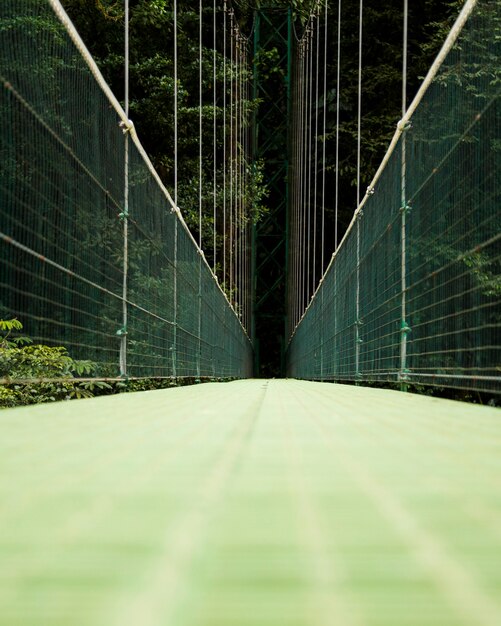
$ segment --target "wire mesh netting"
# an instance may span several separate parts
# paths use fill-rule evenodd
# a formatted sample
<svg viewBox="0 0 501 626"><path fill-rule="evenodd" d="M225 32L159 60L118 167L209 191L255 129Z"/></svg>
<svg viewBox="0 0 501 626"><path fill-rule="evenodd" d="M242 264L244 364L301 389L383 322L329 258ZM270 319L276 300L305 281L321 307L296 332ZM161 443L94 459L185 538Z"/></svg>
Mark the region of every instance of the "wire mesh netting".
<svg viewBox="0 0 501 626"><path fill-rule="evenodd" d="M48 0L2 0L0 7L0 58L2 131L0 135L0 319L18 318L34 342L66 347L73 358L96 361L99 377L118 375L120 346L127 337L127 374L131 376L249 376L253 353L248 337L183 222L173 208L171 200L155 176L133 131L124 133L125 114L96 79L97 68L88 61L53 8ZM128 153L128 207L125 201L126 149Z"/></svg>
<svg viewBox="0 0 501 626"><path fill-rule="evenodd" d="M288 375L316 379L375 381L396 381L499 392L501 379L501 271L501 191L501 17L498 0L481 0L477 5L404 130L372 194L368 195L291 339L288 350Z"/></svg>

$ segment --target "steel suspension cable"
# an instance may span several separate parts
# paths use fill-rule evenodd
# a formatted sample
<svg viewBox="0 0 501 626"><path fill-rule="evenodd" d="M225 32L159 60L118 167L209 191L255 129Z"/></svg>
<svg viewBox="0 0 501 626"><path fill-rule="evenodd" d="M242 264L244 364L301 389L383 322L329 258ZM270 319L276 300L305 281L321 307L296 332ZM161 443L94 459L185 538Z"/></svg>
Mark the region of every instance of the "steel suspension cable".
<svg viewBox="0 0 501 626"><path fill-rule="evenodd" d="M298 317L301 318L303 303L304 281L304 267L305 265L303 255L304 221L304 140L304 99L305 67L306 45L304 39L301 43L301 73L299 95L299 111L300 121L299 125L300 129L299 134L300 141L299 150L299 269L298 310Z"/></svg>
<svg viewBox="0 0 501 626"><path fill-rule="evenodd" d="M308 89L309 93L308 98L308 153L307 157L308 171L308 175L307 208L308 212L307 223L307 291L306 306L309 301L311 294L311 279L312 275L311 268L311 261L312 247L311 243L312 235L312 227L311 229L312 219L311 211L312 205L312 156L313 106L313 70L314 28L313 15L310 19L309 50L309 68Z"/></svg>
<svg viewBox="0 0 501 626"><path fill-rule="evenodd" d="M230 213L229 238L229 288L230 294L229 298L232 305L234 300L234 285L233 262L233 231L234 227L233 220L233 161L234 139L234 88L233 84L234 78L234 13L232 8L230 11L230 135L229 139L230 143L230 157L229 161L230 171L230 200L229 209Z"/></svg>
<svg viewBox="0 0 501 626"><path fill-rule="evenodd" d="M227 2L225 0L224 4L223 27L223 290L226 294L226 241L227 237L226 228L226 133L226 126L227 122L226 115L226 103L227 95L226 91L227 87L226 79L227 47Z"/></svg>
<svg viewBox="0 0 501 626"><path fill-rule="evenodd" d="M235 182L235 188L234 192L235 204L235 248L234 255L235 295L235 306L238 315L238 307L240 299L239 284L240 275L238 271L239 263L239 194L238 196L240 170L239 165L239 152L238 145L240 129L239 125L240 119L239 66L240 46L238 30L236 28L235 44L236 48L235 57Z"/></svg>
<svg viewBox="0 0 501 626"><path fill-rule="evenodd" d="M174 265L173 288L173 323L172 370L172 374L175 378L177 374L177 274L178 261L177 257L178 247L178 218L177 214L178 210L178 160L177 156L178 146L178 66L177 31L177 0L174 0L174 97L174 203L176 212L174 222Z"/></svg>
<svg viewBox="0 0 501 626"><path fill-rule="evenodd" d="M217 197L216 199L217 191L217 119L216 110L217 96L216 73L216 0L213 0L213 269L214 275L216 275L217 257Z"/></svg>
<svg viewBox="0 0 501 626"><path fill-rule="evenodd" d="M122 294L122 328L120 332L120 347L119 364L120 374L123 378L127 376L127 335L128 313L127 299L128 293L128 219L129 197L129 134L126 130L124 134L124 197L123 220L123 271ZM129 0L125 0L124 31L124 56L125 60L124 75L124 109L127 120L129 115Z"/></svg>
<svg viewBox="0 0 501 626"><path fill-rule="evenodd" d="M401 141L401 330L400 353L400 370L399 377L403 386L408 378L407 373L407 300L406 296L407 286L406 270L407 266L406 250L407 210L406 167L406 134L404 129ZM407 59L408 37L408 0L404 0L403 5L403 45L402 68L402 120L407 112Z"/></svg>
<svg viewBox="0 0 501 626"><path fill-rule="evenodd" d="M203 175L203 151L202 153L203 137L202 131L203 125L203 91L203 53L202 44L203 22L203 11L202 0L200 0L199 5L199 205L198 209L199 213L198 217L199 221L199 246L200 250L199 265L198 296L198 348L197 371L198 379L201 375L201 360L202 344L201 340L202 318L202 242L202 199L203 189L202 185Z"/></svg>
<svg viewBox="0 0 501 626"><path fill-rule="evenodd" d="M363 0L360 0L359 7L359 48L358 71L358 109L357 132L357 211L360 203L360 181L361 159L361 111L362 71L362 48L363 26ZM356 245L356 314L355 318L356 330L355 361L356 378L360 378L360 345L362 341L360 334L360 327L361 323L360 314L360 225L362 214L357 212Z"/></svg>
<svg viewBox="0 0 501 626"><path fill-rule="evenodd" d="M361 164L361 118L362 96L362 48L363 26L363 0L360 0L359 5L359 38L358 61L358 88L357 95L358 93L357 114L357 175L356 182L357 198L356 207L358 208L360 201L360 186Z"/></svg>
<svg viewBox="0 0 501 626"><path fill-rule="evenodd" d="M199 246L201 250L203 244L202 233L202 198L203 190L202 185L203 175L202 171L203 163L202 141L203 107L202 93L203 85L203 66L202 34L203 22L203 11L202 0L200 0L199 5L199 210Z"/></svg>
<svg viewBox="0 0 501 626"><path fill-rule="evenodd" d="M324 11L324 53L323 76L323 131L322 154L322 213L321 236L321 275L323 275L325 268L325 201L326 179L326 123L327 101L327 41L328 9L328 3L326 0ZM336 231L335 242L337 246L337 233ZM335 229L337 230L337 217Z"/></svg>
<svg viewBox="0 0 501 626"><path fill-rule="evenodd" d="M340 79L341 49L341 26L342 4L342 0L338 0L338 12L337 35L337 59L336 92L336 135L335 158L335 221L334 230L335 242L334 249L336 250L338 246L339 235L338 234L338 219L339 197L339 149L340 127ZM326 39L325 48L325 52L327 55L327 41ZM325 123L325 113L324 115L324 125ZM325 146L324 148L324 156L325 154Z"/></svg>
<svg viewBox="0 0 501 626"><path fill-rule="evenodd" d="M314 175L313 198L313 275L312 286L314 292L316 287L316 273L317 241L317 190L318 168L318 110L319 88L319 51L320 29L320 6L317 2L316 29L316 57L315 80L315 136L314 159Z"/></svg>

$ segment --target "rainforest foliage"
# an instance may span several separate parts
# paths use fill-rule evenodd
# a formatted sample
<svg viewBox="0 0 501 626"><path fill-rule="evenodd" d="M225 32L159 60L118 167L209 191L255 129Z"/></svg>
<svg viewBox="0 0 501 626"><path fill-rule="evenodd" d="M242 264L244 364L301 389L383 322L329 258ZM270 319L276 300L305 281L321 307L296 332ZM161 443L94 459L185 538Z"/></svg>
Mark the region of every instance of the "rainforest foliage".
<svg viewBox="0 0 501 626"><path fill-rule="evenodd" d="M130 0L130 116L136 126L140 138L167 187L172 190L174 179L174 97L173 0ZM364 2L363 20L362 85L362 188L370 182L401 116L402 80L403 0L388 0L384 2ZM189 227L198 235L199 147L199 1L178 0L178 133L178 191L179 203ZM349 224L356 202L356 172L359 0L343 0L341 18L340 145L339 185L340 199L340 233ZM216 195L222 195L223 145L223 62L224 50L223 5L219 0L216 4L216 85L213 80L213 3L203 3L202 53L203 109L202 143L203 149L203 238L212 241L214 87L216 87L216 116L219 128L216 157L218 171ZM124 9L122 0L62 0L65 7L110 85L119 98L124 96ZM415 0L409 6L407 94L410 102L463 3L457 0ZM328 187L333 187L335 146L338 3L332 0L328 7L327 102L328 107L326 141ZM270 1L265 4L277 10L292 5L296 32L300 34L313 6L312 0ZM248 168L255 177L250 183L256 198L251 202L256 220L266 209L266 186L259 168ZM245 0L233 0L233 8L242 33L251 33L254 3ZM327 231L332 230L332 207L327 203ZM258 106L266 106L266 102L249 102L249 111ZM333 242L326 236L327 254ZM233 71L227 61L227 77ZM224 233L218 232L219 247ZM323 95L318 104L323 107Z"/></svg>

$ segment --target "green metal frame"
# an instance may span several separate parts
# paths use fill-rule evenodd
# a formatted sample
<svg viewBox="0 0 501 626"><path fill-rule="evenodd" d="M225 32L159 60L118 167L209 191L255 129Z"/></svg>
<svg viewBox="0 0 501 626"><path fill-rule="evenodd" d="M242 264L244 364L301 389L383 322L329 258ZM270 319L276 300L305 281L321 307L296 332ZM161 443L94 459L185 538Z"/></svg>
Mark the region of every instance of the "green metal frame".
<svg viewBox="0 0 501 626"><path fill-rule="evenodd" d="M254 287L252 333L255 344L255 371L257 375L272 376L284 373L284 339L286 324L286 301L288 254L289 153L288 136L291 106L292 8L276 9L261 7L255 10L254 36L253 97L267 104L257 108L253 125L253 158L264 162L265 181L269 190L267 201L269 211L264 219L253 228L253 283ZM274 50L279 55L272 58L273 71L268 71L267 58ZM260 346L266 345L266 350L259 350Z"/></svg>

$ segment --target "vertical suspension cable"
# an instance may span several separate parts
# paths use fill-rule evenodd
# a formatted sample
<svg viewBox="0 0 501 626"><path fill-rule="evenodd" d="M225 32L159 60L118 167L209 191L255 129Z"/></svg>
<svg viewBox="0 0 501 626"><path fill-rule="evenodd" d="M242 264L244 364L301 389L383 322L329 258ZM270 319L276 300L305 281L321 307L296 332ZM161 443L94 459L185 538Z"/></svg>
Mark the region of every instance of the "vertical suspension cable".
<svg viewBox="0 0 501 626"><path fill-rule="evenodd" d="M312 290L314 291L316 287L316 274L317 242L317 196L318 162L318 109L319 87L319 51L320 29L320 4L317 2L316 27L316 58L315 81L315 136L314 159L314 164L313 219L313 271Z"/></svg>
<svg viewBox="0 0 501 626"><path fill-rule="evenodd" d="M123 272L122 295L122 329L119 331L120 335L120 347L119 364L120 374L123 378L127 376L127 335L128 313L127 301L128 287L128 220L129 198L129 136L128 129L124 128L124 198L123 221ZM124 31L124 53L125 63L124 72L125 76L124 87L124 108L127 119L129 115L129 0L125 0Z"/></svg>
<svg viewBox="0 0 501 626"><path fill-rule="evenodd" d="M173 288L173 335L172 358L172 376L177 377L177 268L178 262L177 257L178 235L178 178L178 161L177 157L178 145L178 101L177 66L178 62L177 37L177 0L174 0L174 102L174 202L175 206L174 225L174 265Z"/></svg>
<svg viewBox="0 0 501 626"><path fill-rule="evenodd" d="M356 181L357 197L356 208L358 208L360 201L360 191L361 157L361 109L362 103L361 99L362 95L362 48L363 26L363 0L359 0L359 38L358 61L358 90L357 119L357 176Z"/></svg>
<svg viewBox="0 0 501 626"><path fill-rule="evenodd" d="M226 208L226 129L226 100L227 96L226 91L227 87L226 78L226 65L227 61L226 57L227 51L227 4L226 0L224 2L223 29L223 291L226 291Z"/></svg>
<svg viewBox="0 0 501 626"><path fill-rule="evenodd" d="M230 232L229 243L229 279L230 301L233 305L234 297L234 285L233 262L233 231L234 227L233 220L233 161L234 139L234 88L233 84L234 72L234 13L232 8L230 11L230 138L230 185L229 189L230 193L230 201L229 206L230 216L229 234Z"/></svg>
<svg viewBox="0 0 501 626"><path fill-rule="evenodd" d="M307 147L307 120L308 110L307 105L308 83L308 29L306 29L304 43L303 66L303 82L301 98L302 100L302 109L301 122L302 126L301 135L301 140L302 144L301 149L301 306L300 315L302 316L305 308L306 294L306 199L307 185L306 187Z"/></svg>
<svg viewBox="0 0 501 626"><path fill-rule="evenodd" d="M358 77L358 110L357 133L357 211L360 204L360 195L361 143L361 100L362 78L362 54L363 0L360 0L359 7L359 54ZM361 345L360 328L361 323L360 314L360 230L361 214L359 211L357 215L356 244L356 312L355 318L356 330L355 363L356 376L357 380L361 377L360 368L360 343Z"/></svg>
<svg viewBox="0 0 501 626"><path fill-rule="evenodd" d="M248 41L245 41L245 47L244 66L245 70L244 91L244 99L245 103L244 108L245 113L244 122L244 193L244 265L245 288L244 290L245 296L245 315L244 326L248 330L249 322L249 304L250 282L248 273L249 267L249 243L248 239L249 235L249 207L248 190L249 182L248 178L249 142L249 96L248 51Z"/></svg>
<svg viewBox="0 0 501 626"><path fill-rule="evenodd" d="M342 4L342 0L338 0L338 12L337 35L337 65L336 88L336 135L335 158L335 224L334 228L335 232L335 242L334 249L336 250L338 246L339 235L338 234L338 218L339 196L339 148L340 126L340 74L341 52L341 26ZM324 47L327 51L327 42Z"/></svg>
<svg viewBox="0 0 501 626"><path fill-rule="evenodd" d="M203 241L202 230L202 199L203 189L202 184L203 176L202 172L203 162L202 139L203 105L202 95L203 69L202 33L203 19L203 13L202 0L200 0L199 5L199 217L199 246L202 250Z"/></svg>
<svg viewBox="0 0 501 626"><path fill-rule="evenodd" d="M400 354L400 380L402 384L402 389L406 389L405 381L408 379L407 372L407 333L409 329L407 322L406 279L406 270L407 266L406 251L406 232L407 210L406 175L406 131L405 128L401 138L401 219L401 321ZM402 119L405 115L407 110L407 56L408 40L408 0L404 0L403 5L403 42L402 77Z"/></svg>
<svg viewBox="0 0 501 626"><path fill-rule="evenodd" d="M241 37L241 59L240 82L241 105L240 110L240 116L241 120L240 127L240 187L240 191L239 195L240 199L240 270L241 294L240 305L241 313L240 317L243 320L245 290L243 269L244 249L244 161L245 157L244 148L244 109L245 105L244 90L244 41Z"/></svg>
<svg viewBox="0 0 501 626"><path fill-rule="evenodd" d="M199 3L199 207L198 209L199 213L198 217L199 221L199 270L198 293L198 348L197 375L199 379L201 375L202 345L201 337L202 321L202 246L203 242L202 237L202 200L203 188L202 184L203 176L203 153L202 149L203 141L202 129L203 115L203 102L202 98L203 82L203 55L202 44L203 22L203 11L202 0Z"/></svg>
<svg viewBox="0 0 501 626"><path fill-rule="evenodd" d="M296 144L295 155L295 187L296 191L295 195L296 235L296 241L294 246L296 262L294 296L294 308L295 312L294 321L294 329L299 321L299 304L300 276L299 272L300 254L299 250L300 244L299 232L300 226L299 214L301 203L300 197L301 173L300 166L301 126L300 122L301 88L301 59L302 49L300 41L297 51L297 58L295 100L296 100L295 111Z"/></svg>
<svg viewBox="0 0 501 626"><path fill-rule="evenodd" d="M239 156L238 143L240 130L239 125L240 104L239 97L239 59L240 49L238 29L236 27L235 36L235 155L234 178L234 222L235 226L234 253L235 298L235 307L238 315L238 308L240 299L239 286L239 275L238 271L239 253L239 198L238 194L239 180Z"/></svg>
<svg viewBox="0 0 501 626"><path fill-rule="evenodd" d="M328 3L326 0L324 11L324 53L323 76L323 131L322 154L322 208L321 241L321 276L325 270L325 201L326 179L326 122L327 100L327 35L328 13ZM335 233L335 246L337 246L337 232ZM336 215L336 223L335 230L337 231L337 217ZM336 168L337 171L337 163Z"/></svg>
<svg viewBox="0 0 501 626"><path fill-rule="evenodd" d="M312 251L311 238L312 230L311 226L312 218L311 214L312 196L312 139L313 123L312 119L313 109L313 73L314 21L312 15L310 21L309 48L309 57L308 61L309 67L308 90L308 137L307 135L308 149L307 161L308 169L307 194L307 209L308 213L307 222L307 279L306 306L309 302L311 293L311 280L312 276L311 267L311 255Z"/></svg>
<svg viewBox="0 0 501 626"><path fill-rule="evenodd" d="M216 276L217 254L216 248L217 242L217 201L216 197L217 193L217 131L216 103L217 101L216 74L216 0L213 0L213 271Z"/></svg>

